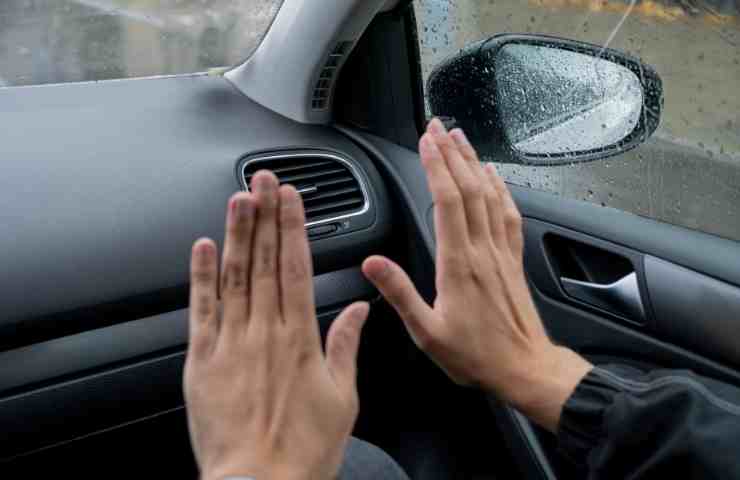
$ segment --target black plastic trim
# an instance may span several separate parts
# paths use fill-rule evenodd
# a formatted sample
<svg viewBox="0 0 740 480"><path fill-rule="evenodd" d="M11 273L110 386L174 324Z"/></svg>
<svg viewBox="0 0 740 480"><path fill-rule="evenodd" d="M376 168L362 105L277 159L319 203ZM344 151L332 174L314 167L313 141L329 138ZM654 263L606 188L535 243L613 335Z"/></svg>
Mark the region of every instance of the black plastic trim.
<svg viewBox="0 0 740 480"><path fill-rule="evenodd" d="M412 147L417 144L420 125L418 110L420 100L413 92L419 88L414 70L418 68L417 60L413 58L414 38L409 33L408 9L413 9L412 5L404 5L376 17L365 32L346 62L337 81L335 100L333 106L337 123L350 124L368 131L401 145Z"/></svg>
<svg viewBox="0 0 740 480"><path fill-rule="evenodd" d="M0 353L0 398L25 387L37 385L62 377L79 374L124 362L129 362L168 350L184 348L188 337L188 310L184 309L54 340L18 349ZM357 267L320 275L314 278L314 288L317 311L321 314L335 309L357 300L369 300L377 297L377 292Z"/></svg>
<svg viewBox="0 0 740 480"><path fill-rule="evenodd" d="M427 185L426 177L417 152L394 144L377 136L342 126L336 126L337 130L344 134L375 158L386 177L392 181L392 188L400 194L404 208L408 209L409 213L421 235L427 250L434 259L435 245L433 232L426 223L426 213L433 204L432 197Z"/></svg>
<svg viewBox="0 0 740 480"><path fill-rule="evenodd" d="M505 404L493 396L487 396L487 400L499 425L504 431L504 440L508 449L516 460L516 464L525 478L531 480L553 480L557 478L553 472L553 468L529 420L519 412Z"/></svg>
<svg viewBox="0 0 740 480"><path fill-rule="evenodd" d="M187 310L164 315L53 341L0 355L0 383L3 389L14 387L0 395L0 423L4 432L0 438L0 463L20 455L178 408L182 406L182 371L185 355L184 350L187 337ZM319 323L324 336L341 306L356 300L372 300L377 298L377 293L356 268L319 276L315 282ZM22 390L16 387L31 381L37 383ZM146 339L147 331L152 332L152 338Z"/></svg>
<svg viewBox="0 0 740 480"><path fill-rule="evenodd" d="M419 137L426 127L427 120L425 100L423 74L421 65L422 61L420 47L420 41L415 10L412 2L408 2L404 18L409 60L410 72L411 91L415 115L416 126Z"/></svg>
<svg viewBox="0 0 740 480"><path fill-rule="evenodd" d="M185 353L174 354L55 385L0 400L0 423L4 432L0 439L0 462L9 460L17 455L169 410L182 405L182 371Z"/></svg>
<svg viewBox="0 0 740 480"><path fill-rule="evenodd" d="M729 363L740 369L740 288L728 284L648 255L645 259L645 274L655 314L654 330L660 337L711 358Z"/></svg>

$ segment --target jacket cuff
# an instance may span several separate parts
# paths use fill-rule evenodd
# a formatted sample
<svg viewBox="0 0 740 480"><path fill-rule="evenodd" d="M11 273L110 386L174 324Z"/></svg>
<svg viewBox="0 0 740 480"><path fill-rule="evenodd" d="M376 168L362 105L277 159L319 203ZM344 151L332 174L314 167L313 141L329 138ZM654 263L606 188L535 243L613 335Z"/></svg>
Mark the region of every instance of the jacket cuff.
<svg viewBox="0 0 740 480"><path fill-rule="evenodd" d="M595 367L580 382L564 406L561 415L557 434L559 447L564 454L577 464L585 466L591 452L605 439L607 434L605 420L608 409L614 404L616 396L622 392L619 388L601 378L596 372L605 367ZM622 369L617 367L613 370L620 370L621 375L632 369Z"/></svg>

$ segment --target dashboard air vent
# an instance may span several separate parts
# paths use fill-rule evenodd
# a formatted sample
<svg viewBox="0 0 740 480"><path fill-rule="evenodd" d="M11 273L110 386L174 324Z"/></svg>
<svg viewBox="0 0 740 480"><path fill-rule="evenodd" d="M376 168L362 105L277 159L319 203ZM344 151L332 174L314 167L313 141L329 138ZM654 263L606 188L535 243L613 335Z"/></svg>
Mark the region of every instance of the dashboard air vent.
<svg viewBox="0 0 740 480"><path fill-rule="evenodd" d="M354 167L345 159L329 153L301 153L289 154L285 153L251 158L244 163L241 172L244 187L248 189L253 175L258 171L264 169L272 171L278 177L280 184L292 184L301 193L306 211L307 226L336 221L363 213L368 209L368 199L364 186Z"/></svg>
<svg viewBox="0 0 740 480"><path fill-rule="evenodd" d="M315 87L312 98L312 109L317 110L325 110L328 106L331 89L339 67L344 57L350 50L353 44L352 40L338 43L330 54L320 74Z"/></svg>

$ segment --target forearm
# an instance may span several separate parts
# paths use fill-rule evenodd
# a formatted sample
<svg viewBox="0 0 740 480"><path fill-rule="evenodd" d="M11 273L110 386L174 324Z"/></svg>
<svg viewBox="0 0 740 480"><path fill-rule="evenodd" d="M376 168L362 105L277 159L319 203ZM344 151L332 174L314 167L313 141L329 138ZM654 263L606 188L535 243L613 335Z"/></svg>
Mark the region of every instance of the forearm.
<svg viewBox="0 0 740 480"><path fill-rule="evenodd" d="M578 386L563 408L558 434L560 449L576 462L588 467L591 478L652 478L671 477L680 469L680 478L740 478L740 458L737 454L737 446L740 442L740 390L730 385L697 376L685 371L661 370L644 373L625 366L595 367Z"/></svg>
<svg viewBox="0 0 740 480"><path fill-rule="evenodd" d="M509 403L535 423L552 432L556 432L558 427L563 407L576 389L578 385L593 367L590 363L570 349L559 347L550 344L543 347L541 352L522 362L521 374L510 382L510 386L502 396Z"/></svg>

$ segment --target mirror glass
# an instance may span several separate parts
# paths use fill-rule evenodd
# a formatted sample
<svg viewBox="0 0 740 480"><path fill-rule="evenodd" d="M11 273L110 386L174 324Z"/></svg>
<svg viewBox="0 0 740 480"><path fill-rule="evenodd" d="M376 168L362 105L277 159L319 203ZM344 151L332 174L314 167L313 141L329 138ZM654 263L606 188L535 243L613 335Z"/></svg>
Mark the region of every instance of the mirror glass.
<svg viewBox="0 0 740 480"><path fill-rule="evenodd" d="M616 144L629 135L637 126L643 103L643 94L640 80L631 70L607 59L552 47L513 43L506 45L499 50L495 59L496 93L501 122L512 146L521 153L538 155L563 154L596 150Z"/></svg>

